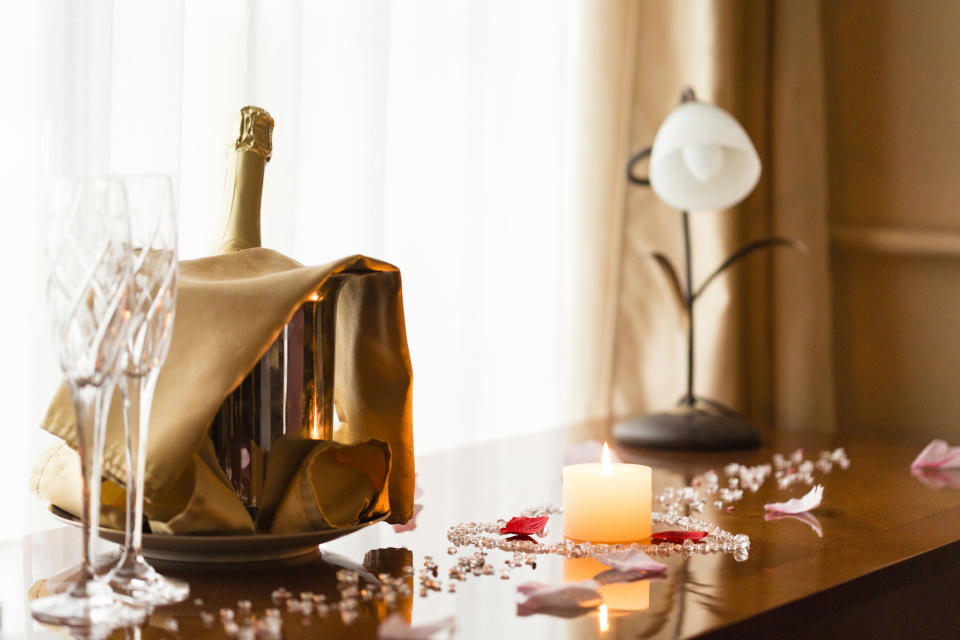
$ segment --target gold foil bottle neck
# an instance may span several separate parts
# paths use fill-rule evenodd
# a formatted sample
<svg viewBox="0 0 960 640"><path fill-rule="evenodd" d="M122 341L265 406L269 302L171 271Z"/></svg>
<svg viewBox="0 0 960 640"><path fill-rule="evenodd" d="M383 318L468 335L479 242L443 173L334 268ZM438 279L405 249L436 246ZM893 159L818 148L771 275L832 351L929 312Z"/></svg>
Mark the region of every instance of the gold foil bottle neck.
<svg viewBox="0 0 960 640"><path fill-rule="evenodd" d="M266 110L255 106L246 106L233 116L231 124L231 135L237 135L231 146L235 151L253 151L263 157L266 162L270 160L272 152L272 133L274 125L274 120Z"/></svg>
<svg viewBox="0 0 960 640"><path fill-rule="evenodd" d="M224 254L261 246L260 223L260 213L265 167L272 154L272 133L274 121L266 110L253 106L245 106L231 120L230 145L228 149L227 171L225 183L222 234L216 253Z"/></svg>

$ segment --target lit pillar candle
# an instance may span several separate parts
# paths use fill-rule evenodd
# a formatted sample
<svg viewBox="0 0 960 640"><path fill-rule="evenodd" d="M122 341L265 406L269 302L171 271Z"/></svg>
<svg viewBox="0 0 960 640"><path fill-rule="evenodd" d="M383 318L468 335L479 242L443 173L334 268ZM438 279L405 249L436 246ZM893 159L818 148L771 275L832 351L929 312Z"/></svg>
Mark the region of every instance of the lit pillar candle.
<svg viewBox="0 0 960 640"><path fill-rule="evenodd" d="M618 542L642 540L651 536L652 480L651 468L640 465L619 463L611 464L606 443L604 443L602 462L570 465L563 468L563 511L564 535L570 539L598 542Z"/></svg>

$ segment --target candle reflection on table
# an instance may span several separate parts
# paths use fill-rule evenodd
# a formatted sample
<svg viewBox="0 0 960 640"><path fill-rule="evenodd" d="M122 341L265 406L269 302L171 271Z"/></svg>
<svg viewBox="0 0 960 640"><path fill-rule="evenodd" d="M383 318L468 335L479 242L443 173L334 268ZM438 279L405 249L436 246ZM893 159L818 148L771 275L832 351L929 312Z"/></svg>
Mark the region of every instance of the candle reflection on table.
<svg viewBox="0 0 960 640"><path fill-rule="evenodd" d="M598 613L599 629L601 633L606 633L609 629L608 612L608 608L606 604L601 604L598 609Z"/></svg>
<svg viewBox="0 0 960 640"><path fill-rule="evenodd" d="M639 581L615 583L601 586L599 590L603 598L604 605L611 611L639 611L648 609L650 605L650 580L639 580ZM594 558L564 558L563 563L563 581L568 582L575 582L592 579L598 574L610 569Z"/></svg>

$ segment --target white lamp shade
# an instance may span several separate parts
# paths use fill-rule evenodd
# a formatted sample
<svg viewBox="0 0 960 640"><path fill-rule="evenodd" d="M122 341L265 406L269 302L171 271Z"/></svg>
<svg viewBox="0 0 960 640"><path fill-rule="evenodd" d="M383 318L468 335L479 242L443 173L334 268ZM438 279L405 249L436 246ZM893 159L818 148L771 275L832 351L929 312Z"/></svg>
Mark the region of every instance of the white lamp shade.
<svg viewBox="0 0 960 640"><path fill-rule="evenodd" d="M689 211L717 210L732 206L744 199L756 187L761 171L759 157L747 133L736 119L719 107L698 102L689 102L680 106L669 115L661 126L653 142L649 168L650 185L659 198L677 209Z"/></svg>

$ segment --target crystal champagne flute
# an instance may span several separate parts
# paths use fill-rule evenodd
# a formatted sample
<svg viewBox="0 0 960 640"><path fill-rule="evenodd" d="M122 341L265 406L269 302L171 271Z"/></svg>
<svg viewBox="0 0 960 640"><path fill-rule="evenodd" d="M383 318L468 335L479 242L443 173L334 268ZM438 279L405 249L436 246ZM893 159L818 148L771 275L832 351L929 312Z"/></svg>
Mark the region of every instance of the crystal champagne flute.
<svg viewBox="0 0 960 640"><path fill-rule="evenodd" d="M90 631L139 624L146 616L145 610L124 604L103 578L98 578L94 562L100 511L101 472L106 418L104 409L109 403L124 339L131 268L129 219L122 182L110 178L81 177L59 179L52 186L49 205L49 236L47 250L50 272L45 292L61 368L72 396L76 417L77 448L81 463L82 529L82 557L78 577L67 592L38 599L30 603L33 617L44 623L86 628Z"/></svg>
<svg viewBox="0 0 960 640"><path fill-rule="evenodd" d="M125 545L120 561L111 574L110 583L114 590L140 603L159 605L182 601L189 595L189 585L185 582L162 576L144 559L142 548L143 497L148 433L153 396L160 370L166 358L173 329L178 274L176 217L169 177L158 175L124 177L130 217L133 257L130 299L130 317L123 357L123 375L120 382L122 396L128 465ZM131 400L138 396L138 411L131 411Z"/></svg>

